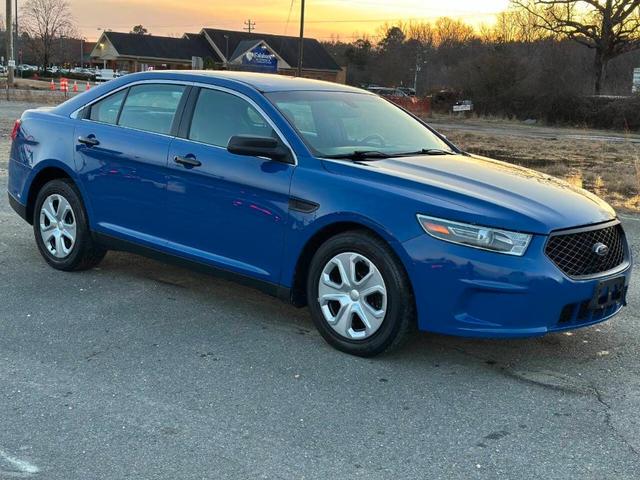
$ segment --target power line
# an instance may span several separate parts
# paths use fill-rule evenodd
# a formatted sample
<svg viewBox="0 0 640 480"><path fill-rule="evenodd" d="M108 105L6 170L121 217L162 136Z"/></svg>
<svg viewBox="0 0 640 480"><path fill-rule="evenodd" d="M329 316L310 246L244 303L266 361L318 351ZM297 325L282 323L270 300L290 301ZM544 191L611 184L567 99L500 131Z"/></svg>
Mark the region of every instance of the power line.
<svg viewBox="0 0 640 480"><path fill-rule="evenodd" d="M287 18L285 25L284 31L284 35L286 36L292 13L295 0L291 0L290 6Z"/></svg>
<svg viewBox="0 0 640 480"><path fill-rule="evenodd" d="M283 38L281 39L280 46L281 51L284 45L285 39L284 37L287 35L287 32L291 17L295 0L291 0L290 6L285 26L284 31Z"/></svg>
<svg viewBox="0 0 640 480"><path fill-rule="evenodd" d="M386 18L372 19L332 19L308 20L304 23L311 24L336 23L383 23L392 21L390 16ZM398 18L394 20L411 21L427 21L445 17L447 16L445 15L440 16L438 15L427 17ZM501 12L495 12L491 13L487 12L488 13L470 13L462 15L462 14L450 16L454 18L459 17L471 17L469 16L477 17L482 16L487 17L496 15ZM283 23L282 21L274 20L270 21L266 20L260 22L266 24L274 24Z"/></svg>
<svg viewBox="0 0 640 480"><path fill-rule="evenodd" d="M490 17L496 15L501 12L481 12L476 13L469 11L470 12L450 15L437 15L418 17L397 18L393 20L412 21L430 21L444 16L448 16L453 18L462 17ZM345 19L328 19L306 20L304 24L342 23L383 23L392 21L392 17L385 18ZM150 28L182 28L198 26L203 23L192 24L174 24L170 25L152 24L145 25ZM261 24L267 24L271 25L278 24L286 24L290 23L290 17L285 20L260 20ZM219 25L234 25L236 22L231 20L227 21L214 20L209 22L204 22L204 24ZM111 28L129 28L130 24L112 24ZM78 25L82 28L95 28L97 25ZM256 24L252 20L252 30L254 30Z"/></svg>

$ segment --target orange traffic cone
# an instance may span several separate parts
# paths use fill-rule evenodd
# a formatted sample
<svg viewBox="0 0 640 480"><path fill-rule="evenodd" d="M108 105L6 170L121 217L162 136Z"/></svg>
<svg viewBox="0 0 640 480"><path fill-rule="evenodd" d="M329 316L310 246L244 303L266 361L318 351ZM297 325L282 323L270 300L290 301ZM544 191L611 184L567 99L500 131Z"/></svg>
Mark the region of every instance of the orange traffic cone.
<svg viewBox="0 0 640 480"><path fill-rule="evenodd" d="M51 79L50 88L51 91L55 91L56 89L55 84L53 79Z"/></svg>
<svg viewBox="0 0 640 480"><path fill-rule="evenodd" d="M77 81L74 81L73 88L73 92L76 93L78 92L78 88Z"/></svg>
<svg viewBox="0 0 640 480"><path fill-rule="evenodd" d="M88 91L90 90L91 86L90 87L90 83L91 82L87 81L85 90Z"/></svg>

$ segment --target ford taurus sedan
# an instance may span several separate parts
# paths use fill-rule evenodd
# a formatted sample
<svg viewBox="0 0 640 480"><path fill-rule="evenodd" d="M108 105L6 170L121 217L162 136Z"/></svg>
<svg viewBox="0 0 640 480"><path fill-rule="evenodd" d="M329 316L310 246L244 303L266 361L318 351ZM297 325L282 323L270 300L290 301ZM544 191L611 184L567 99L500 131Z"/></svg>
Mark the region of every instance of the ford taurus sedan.
<svg viewBox="0 0 640 480"><path fill-rule="evenodd" d="M134 74L108 82L55 108L26 111L13 128L8 187L10 204L33 227L36 245L49 266L70 272L96 266L110 249L127 250L195 265L259 288L297 306L307 305L318 331L332 346L355 355L372 356L398 345L413 329L473 337L525 337L579 328L609 319L624 306L632 262L621 223L608 205L590 193L543 174L463 152L416 117L371 92L324 82L250 73L177 71Z"/></svg>

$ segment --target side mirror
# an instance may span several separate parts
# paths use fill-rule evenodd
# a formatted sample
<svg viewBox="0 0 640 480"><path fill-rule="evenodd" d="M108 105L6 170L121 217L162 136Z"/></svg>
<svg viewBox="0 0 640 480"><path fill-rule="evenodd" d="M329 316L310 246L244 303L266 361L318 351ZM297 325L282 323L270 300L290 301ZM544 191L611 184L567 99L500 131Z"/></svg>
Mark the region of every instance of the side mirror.
<svg viewBox="0 0 640 480"><path fill-rule="evenodd" d="M252 136L239 135L231 137L228 144L227 149L230 153L246 156L259 157L264 157L285 163L293 164L293 158L291 153L288 148L280 144L278 140L272 137Z"/></svg>

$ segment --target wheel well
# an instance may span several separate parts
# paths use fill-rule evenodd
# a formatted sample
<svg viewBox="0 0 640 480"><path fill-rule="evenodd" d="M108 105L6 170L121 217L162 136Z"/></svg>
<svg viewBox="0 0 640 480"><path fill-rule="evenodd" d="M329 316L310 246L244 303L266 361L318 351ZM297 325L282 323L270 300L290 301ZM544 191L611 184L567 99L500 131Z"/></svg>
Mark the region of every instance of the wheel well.
<svg viewBox="0 0 640 480"><path fill-rule="evenodd" d="M377 232L361 224L353 222L340 222L326 226L309 239L301 253L296 264L291 291L291 303L296 306L302 307L307 304L306 291L309 268L313 257L318 248L326 241L332 237L345 232L358 230L366 232L373 235L386 242Z"/></svg>
<svg viewBox="0 0 640 480"><path fill-rule="evenodd" d="M55 167L48 167L40 171L33 180L29 189L27 204L26 217L29 223L33 224L33 218L36 198L42 187L47 183L52 180L64 178L71 179L71 177L62 169Z"/></svg>

